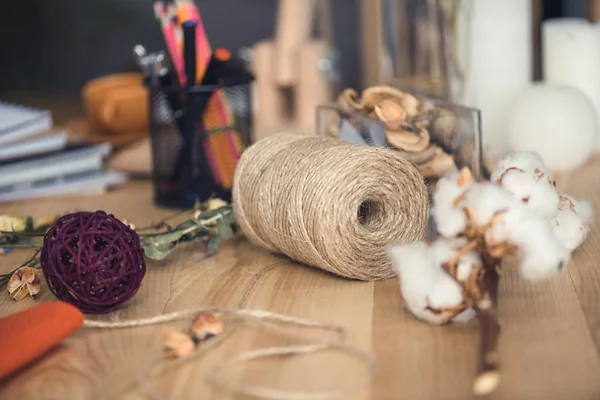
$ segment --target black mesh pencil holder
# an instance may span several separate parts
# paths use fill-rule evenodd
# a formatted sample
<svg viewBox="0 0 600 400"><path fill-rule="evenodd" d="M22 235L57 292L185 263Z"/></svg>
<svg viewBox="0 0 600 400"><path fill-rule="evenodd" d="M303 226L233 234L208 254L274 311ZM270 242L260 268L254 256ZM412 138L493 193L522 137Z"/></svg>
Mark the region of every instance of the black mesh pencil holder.
<svg viewBox="0 0 600 400"><path fill-rule="evenodd" d="M243 150L251 144L252 111L251 102L251 76L217 85L185 87L162 87L158 85L147 84L150 98L149 105L150 130L152 154L152 175L154 186L154 200L157 205L170 208L191 208L197 200L203 201L211 197L217 197L230 202L235 167Z"/></svg>

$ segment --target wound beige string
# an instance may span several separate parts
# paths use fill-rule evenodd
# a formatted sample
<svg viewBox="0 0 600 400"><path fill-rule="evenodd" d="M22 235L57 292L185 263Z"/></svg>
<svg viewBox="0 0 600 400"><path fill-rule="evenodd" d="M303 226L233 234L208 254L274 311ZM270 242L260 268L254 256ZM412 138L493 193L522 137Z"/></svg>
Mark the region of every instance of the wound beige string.
<svg viewBox="0 0 600 400"><path fill-rule="evenodd" d="M251 242L270 251L283 254L297 261L349 278L369 281L393 277L395 273L385 252L385 247L390 243L407 243L421 240L424 236L428 219L428 194L422 176L414 166L394 150L357 145L330 138L311 136L295 133L279 133L256 142L243 153L236 169L233 190L233 209L242 231Z"/></svg>

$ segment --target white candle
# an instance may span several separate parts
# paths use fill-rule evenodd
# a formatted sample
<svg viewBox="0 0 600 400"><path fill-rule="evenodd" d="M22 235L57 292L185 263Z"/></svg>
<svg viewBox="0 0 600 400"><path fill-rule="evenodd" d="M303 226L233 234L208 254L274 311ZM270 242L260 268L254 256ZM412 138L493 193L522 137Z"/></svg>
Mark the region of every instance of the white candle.
<svg viewBox="0 0 600 400"><path fill-rule="evenodd" d="M545 21L542 28L543 73L545 82L567 85L579 89L585 93L594 106L597 115L600 120L600 30L593 24L584 19L564 18Z"/></svg>
<svg viewBox="0 0 600 400"><path fill-rule="evenodd" d="M509 150L512 152L535 151L543 158L547 167L554 171L567 171L579 168L588 160L594 150L598 128L598 121L594 107L589 99L581 90L567 85L538 82L523 92L513 106L512 116L507 120Z"/></svg>
<svg viewBox="0 0 600 400"><path fill-rule="evenodd" d="M458 26L458 52L459 62L463 67L465 75L464 92L454 102L480 109L482 113L482 127L483 145L489 155L503 155L507 150L507 133L506 122L510 114L511 106L521 92L528 87L532 79L532 3L527 0L472 0L464 2L463 15Z"/></svg>

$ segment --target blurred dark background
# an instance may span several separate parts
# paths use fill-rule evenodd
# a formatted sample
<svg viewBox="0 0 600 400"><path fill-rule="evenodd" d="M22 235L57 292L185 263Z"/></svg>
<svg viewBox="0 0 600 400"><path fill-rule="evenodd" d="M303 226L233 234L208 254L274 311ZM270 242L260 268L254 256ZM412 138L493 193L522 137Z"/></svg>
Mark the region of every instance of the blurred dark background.
<svg viewBox="0 0 600 400"><path fill-rule="evenodd" d="M50 1L28 0L4 0L0 14L0 97L16 92L30 92L77 93L87 80L102 75L123 71L132 71L137 69L132 53L133 46L138 43L143 44L150 50L163 49L163 42L159 26L153 15L152 0L54 0ZM235 51L273 35L277 0L196 0L202 14L207 32L214 47L225 47ZM360 81L360 27L357 20L358 5L356 0L332 0L335 45L341 54L341 72L344 86L357 87ZM561 16L585 16L587 11L587 0L544 0L544 19Z"/></svg>
<svg viewBox="0 0 600 400"><path fill-rule="evenodd" d="M152 0L54 0L50 1L28 0L4 0L0 13L0 94L15 91L52 91L69 92L78 91L86 81L100 75L137 69L132 51L133 45L144 44L148 50L164 49L160 27L153 14ZM225 47L234 51L273 35L277 0L196 0L203 18L206 30L213 47ZM344 82L351 86L359 80L357 51L359 47L357 25L357 0L332 0L336 45L343 55L343 68Z"/></svg>

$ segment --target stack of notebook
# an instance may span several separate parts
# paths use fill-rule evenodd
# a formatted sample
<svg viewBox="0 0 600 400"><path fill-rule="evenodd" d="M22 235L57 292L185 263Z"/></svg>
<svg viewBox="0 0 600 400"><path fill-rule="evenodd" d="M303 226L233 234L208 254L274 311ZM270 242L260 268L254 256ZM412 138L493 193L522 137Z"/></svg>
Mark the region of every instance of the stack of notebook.
<svg viewBox="0 0 600 400"><path fill-rule="evenodd" d="M0 202L5 202L33 198L78 194L93 194L105 192L109 187L123 183L126 177L120 173L105 171L104 160L112 151L110 144L90 145L69 143L66 132L49 133L53 127L52 114L48 111L40 110L0 101Z"/></svg>

